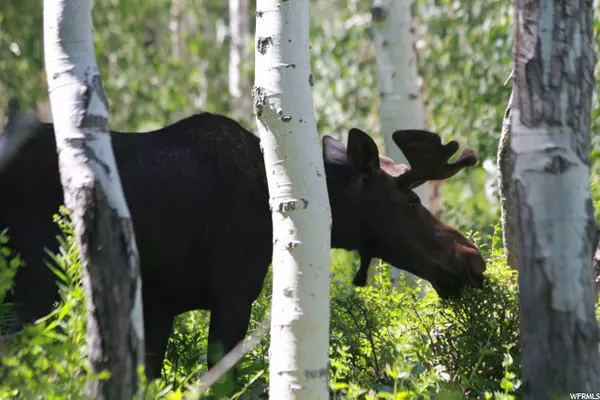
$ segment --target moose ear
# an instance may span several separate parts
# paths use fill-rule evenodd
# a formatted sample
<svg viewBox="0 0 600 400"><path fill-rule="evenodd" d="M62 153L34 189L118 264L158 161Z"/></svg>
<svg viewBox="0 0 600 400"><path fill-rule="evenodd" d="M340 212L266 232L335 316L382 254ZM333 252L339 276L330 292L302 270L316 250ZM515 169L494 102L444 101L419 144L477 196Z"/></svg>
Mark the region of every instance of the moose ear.
<svg viewBox="0 0 600 400"><path fill-rule="evenodd" d="M374 141L368 134L356 128L352 128L349 132L347 150L348 159L352 167L363 176L367 177L372 175L380 169L379 155L377 147Z"/></svg>

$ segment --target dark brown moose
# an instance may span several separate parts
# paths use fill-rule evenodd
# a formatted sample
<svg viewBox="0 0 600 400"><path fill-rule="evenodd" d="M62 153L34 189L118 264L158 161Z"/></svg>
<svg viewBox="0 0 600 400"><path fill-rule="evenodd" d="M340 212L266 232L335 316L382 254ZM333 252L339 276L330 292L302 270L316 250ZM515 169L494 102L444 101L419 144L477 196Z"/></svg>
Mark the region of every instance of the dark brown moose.
<svg viewBox="0 0 600 400"><path fill-rule="evenodd" d="M159 376L174 316L190 310L203 309L211 311L209 334L209 367L216 363L219 354L226 353L244 338L249 324L252 302L259 296L272 254L272 224L264 164L258 138L233 120L221 115L200 113L155 131L139 134L112 132L112 142L125 194L133 219L141 263L145 327L147 372L151 379ZM359 251L362 261L354 283L364 286L370 258L379 258L429 281L441 297L456 296L465 285L482 287L485 262L474 244L455 229L444 224L423 207L412 189L428 180L446 179L478 160L469 148L453 164L447 161L460 147L454 140L444 145L436 134L419 130L402 130L394 133L393 139L406 156L411 166L395 165L391 159L380 156L373 140L361 130L353 129L349 132L348 148L328 135L323 138L323 154L333 220L331 236L333 247ZM30 322L48 313L57 296L54 276L44 263L44 246L56 252L58 229L51 219L63 201L56 154L53 124L42 124L0 174L0 227L9 227L12 247L21 254L27 265L17 274L13 299L15 312L22 322Z"/></svg>

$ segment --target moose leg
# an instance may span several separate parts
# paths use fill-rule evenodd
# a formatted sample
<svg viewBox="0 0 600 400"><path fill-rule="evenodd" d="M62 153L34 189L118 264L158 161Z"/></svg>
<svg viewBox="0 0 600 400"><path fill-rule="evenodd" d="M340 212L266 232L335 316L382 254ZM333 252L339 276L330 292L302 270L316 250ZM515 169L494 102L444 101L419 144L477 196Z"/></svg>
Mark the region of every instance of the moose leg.
<svg viewBox="0 0 600 400"><path fill-rule="evenodd" d="M354 285L358 287L362 287L366 286L367 282L367 275L371 260L371 257L367 257L361 254L361 261L359 269L357 272L353 281Z"/></svg>
<svg viewBox="0 0 600 400"><path fill-rule="evenodd" d="M250 319L252 302L242 302L235 304L225 304L221 303L217 308L211 310L207 355L207 363L209 371L215 365L239 343L244 339L247 331ZM212 387L214 394L219 397L224 396L230 397L236 388L237 372L237 365L229 371L216 383Z"/></svg>
<svg viewBox="0 0 600 400"><path fill-rule="evenodd" d="M144 310L145 352L146 375L149 380L160 378L168 341L173 323L173 314L161 308L148 305Z"/></svg>

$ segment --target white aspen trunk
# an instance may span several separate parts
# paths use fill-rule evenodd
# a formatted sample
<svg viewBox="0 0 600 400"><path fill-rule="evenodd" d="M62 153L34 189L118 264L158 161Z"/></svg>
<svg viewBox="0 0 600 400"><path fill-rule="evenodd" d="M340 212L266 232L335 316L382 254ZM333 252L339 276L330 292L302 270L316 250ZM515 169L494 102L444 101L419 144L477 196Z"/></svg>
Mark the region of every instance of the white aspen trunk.
<svg viewBox="0 0 600 400"><path fill-rule="evenodd" d="M309 60L309 1L259 0L257 4L256 45L256 75L253 91L254 108L265 160L273 221L273 287L270 358L270 398L279 400L294 399L328 399L329 305L329 276L331 216L323 161L313 113L312 96L312 79Z"/></svg>
<svg viewBox="0 0 600 400"><path fill-rule="evenodd" d="M89 395L95 399L131 399L136 392L138 383L137 368L144 361L144 339L139 260L131 218L122 190L108 131L108 102L103 90L94 52L90 0L44 0L44 44L46 71L55 130L60 172L66 205L71 211L83 269L83 280L88 314L87 337L92 373L107 370L111 375L109 380L91 380L88 386Z"/></svg>
<svg viewBox="0 0 600 400"><path fill-rule="evenodd" d="M416 56L413 45L412 20L411 8L412 0L373 0L371 11L372 15L376 54L376 61L380 99L380 117L381 133L384 138L387 156L391 158L397 163L408 163L402 152L393 142L392 133L399 129L424 129L426 124L425 111L420 90ZM391 268L391 279L395 286L401 274L405 275L407 282L410 286L415 286L417 277L407 272L402 272L396 268ZM427 182L415 190L424 206L429 207L429 186Z"/></svg>
<svg viewBox="0 0 600 400"><path fill-rule="evenodd" d="M589 185L590 145L590 119L596 57L593 47L593 14L592 1L570 1L562 3L549 0L518 0L516 4L515 72L513 86L513 104L510 110L510 135L509 154L512 167L512 202L508 206L516 210L515 244L519 278L521 340L523 351L523 374L526 399L568 398L568 393L597 392L600 387L600 359L598 348L600 336L594 310L595 300L592 261L597 242L597 231Z"/></svg>
<svg viewBox="0 0 600 400"><path fill-rule="evenodd" d="M41 121L45 123L53 123L51 107L49 100L37 100L36 103L36 111L38 116L40 120Z"/></svg>
<svg viewBox="0 0 600 400"><path fill-rule="evenodd" d="M595 287L597 293L600 292L600 246L596 248L594 255L593 263L594 267Z"/></svg>
<svg viewBox="0 0 600 400"><path fill-rule="evenodd" d="M5 108L6 99L6 95L3 83L0 80L0 133L0 137L3 133L5 124L5 113L4 111L6 107Z"/></svg>
<svg viewBox="0 0 600 400"><path fill-rule="evenodd" d="M512 177L513 173L512 168L512 161L510 156L511 126L511 111L513 106L514 90L509 99L504 117L497 155L498 171L498 183L501 205L501 222L502 228L503 244L508 266L514 269L518 268L517 267L516 229L517 223L516 211L511 203L515 197L513 186Z"/></svg>
<svg viewBox="0 0 600 400"><path fill-rule="evenodd" d="M182 60L184 56L185 44L183 34L183 21L185 6L185 0L173 0L171 7L171 20L169 26L171 33L171 43L172 57L177 60Z"/></svg>
<svg viewBox="0 0 600 400"><path fill-rule="evenodd" d="M248 84L244 78L242 71L246 44L250 36L249 27L249 0L229 0L229 24L231 41L229 55L229 91L232 98L232 107L234 115L246 115L250 110L251 105L250 98L250 93L243 93L248 88Z"/></svg>
<svg viewBox="0 0 600 400"><path fill-rule="evenodd" d="M53 123L51 106L49 98L42 98L37 100L36 101L36 109L37 115L40 120L45 123ZM40 74L41 83L43 88L47 89L47 78L45 70L42 70Z"/></svg>
<svg viewBox="0 0 600 400"><path fill-rule="evenodd" d="M191 17L189 11L189 4L188 0L172 0L170 11L171 19L169 24L171 47L171 55L173 59L183 63L187 62L186 41L186 37L189 37L190 26L194 26L190 22ZM171 118L175 120L182 118L194 113L195 108L202 108L202 106L196 107L192 104L188 105L172 113Z"/></svg>
<svg viewBox="0 0 600 400"><path fill-rule="evenodd" d="M428 182L429 186L429 192L428 207L432 214L440 218L443 213L443 186L447 185L447 180L442 180L438 181L432 181Z"/></svg>

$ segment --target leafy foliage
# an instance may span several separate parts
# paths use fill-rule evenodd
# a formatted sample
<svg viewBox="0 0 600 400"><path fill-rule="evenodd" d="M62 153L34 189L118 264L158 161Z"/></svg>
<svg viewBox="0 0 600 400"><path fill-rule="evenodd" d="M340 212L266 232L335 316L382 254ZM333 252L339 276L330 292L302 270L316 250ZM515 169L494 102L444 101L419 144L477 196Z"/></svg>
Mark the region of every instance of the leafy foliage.
<svg viewBox="0 0 600 400"><path fill-rule="evenodd" d="M509 363L519 359L517 297L515 273L506 267L501 251L496 248L488 253L489 268L487 286L483 291L466 290L459 301L442 301L430 290L403 285L401 291L393 288L388 278L390 266L383 264L377 266L373 284L364 288L353 288L349 278L358 266L357 256L343 251L334 251L332 268L330 356L331 370L331 390L345 398L415 398L454 393L483 394L518 389L519 370ZM59 238L60 250L57 256L49 253L50 265L59 280L60 300L50 315L16 335L2 351L0 396L20 399L53 398L85 398L84 389L86 381L91 378L87 362L85 297L81 285L81 267L68 214L63 207L62 216L55 219L65 234ZM180 398L206 370L206 338L208 330L207 312L196 311L181 315L176 320L170 341L162 379L142 385L138 398ZM269 339L268 335L239 363L243 389L236 397L254 398L268 391L268 359ZM261 297L254 303L250 331L254 330L269 312L272 274L268 274ZM0 251L0 265L7 266L5 255L10 254L4 243Z"/></svg>
<svg viewBox="0 0 600 400"><path fill-rule="evenodd" d="M10 314L11 309L10 305L4 303L5 296L11 289L14 277L18 268L23 266L24 263L18 254L14 256L8 246L9 241L8 230L6 229L0 232L0 332L8 330L13 321Z"/></svg>
<svg viewBox="0 0 600 400"><path fill-rule="evenodd" d="M52 262L50 266L55 272L59 281L60 304L46 317L34 325L27 325L23 331L11 338L2 351L2 362L4 366L0 371L0 398L31 399L85 398L83 389L88 378L87 349L85 345L85 326L86 322L85 295L80 283L81 279L81 269L76 246L71 227L68 222L60 220L60 225L67 237L59 238L61 252L57 255L51 255ZM6 243L2 243L0 253L4 255L9 253ZM7 271L2 267L2 275Z"/></svg>
<svg viewBox="0 0 600 400"><path fill-rule="evenodd" d="M484 289L479 291L469 289L465 290L460 298L453 301L442 301L436 296L430 296L423 301L435 304L431 307L424 306L420 316L428 333L432 352L440 367L444 368L452 381L457 381L464 390L480 394L487 390L500 390L505 373L504 359L498 356L504 354L520 364L518 292L517 271L507 268L501 245L501 238L497 234L489 240L494 246L488 255L488 269L486 273L487 279Z"/></svg>

